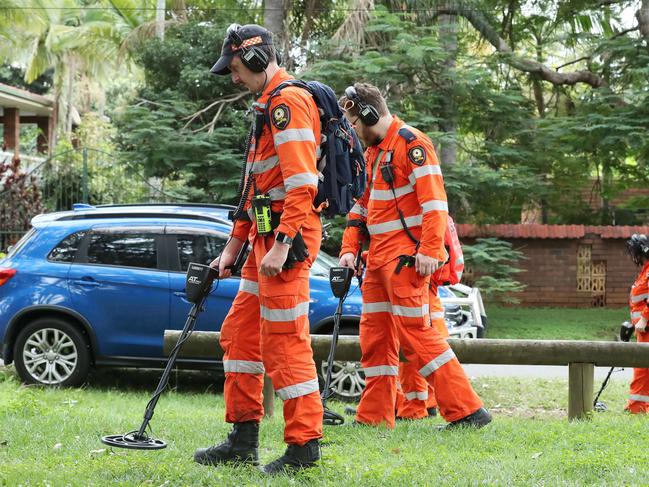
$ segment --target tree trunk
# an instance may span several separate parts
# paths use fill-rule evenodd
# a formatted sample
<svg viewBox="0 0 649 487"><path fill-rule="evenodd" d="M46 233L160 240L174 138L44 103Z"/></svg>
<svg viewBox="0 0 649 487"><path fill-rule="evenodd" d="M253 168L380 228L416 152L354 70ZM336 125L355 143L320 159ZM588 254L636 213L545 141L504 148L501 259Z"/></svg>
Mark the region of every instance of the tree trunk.
<svg viewBox="0 0 649 487"><path fill-rule="evenodd" d="M636 13L636 17L638 21L640 33L645 39L649 40L649 0L642 0L642 4L640 9Z"/></svg>
<svg viewBox="0 0 649 487"><path fill-rule="evenodd" d="M289 53L290 49L290 37L286 29L286 21L291 3L291 0L265 0L264 9L264 27L273 33L273 41L277 49L280 50L283 56L285 65L290 69L291 65Z"/></svg>
<svg viewBox="0 0 649 487"><path fill-rule="evenodd" d="M155 31L157 39L163 40L164 36L165 8L165 0L156 0L156 18Z"/></svg>
<svg viewBox="0 0 649 487"><path fill-rule="evenodd" d="M446 135L441 144L441 152L440 156L442 165L450 165L456 163L457 154L456 131L456 108L454 104L454 85L457 50L457 24L455 16L447 15L440 15L439 20L440 44L447 55L444 65L445 70L442 103L442 109L440 126L442 130Z"/></svg>
<svg viewBox="0 0 649 487"><path fill-rule="evenodd" d="M67 75L66 91L65 126L65 133L69 135L72 131L72 121L73 101L74 85L76 74L76 67L77 61L74 55L70 55L68 58Z"/></svg>

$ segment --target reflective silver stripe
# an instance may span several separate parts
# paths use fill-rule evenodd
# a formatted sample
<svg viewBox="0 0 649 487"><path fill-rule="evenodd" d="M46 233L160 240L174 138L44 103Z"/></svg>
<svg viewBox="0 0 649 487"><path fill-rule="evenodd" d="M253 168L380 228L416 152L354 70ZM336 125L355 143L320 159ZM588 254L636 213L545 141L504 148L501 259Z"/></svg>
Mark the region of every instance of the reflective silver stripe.
<svg viewBox="0 0 649 487"><path fill-rule="evenodd" d="M420 178L429 175L442 175L441 167L438 165L431 165L429 164L413 169L412 173L416 178Z"/></svg>
<svg viewBox="0 0 649 487"><path fill-rule="evenodd" d="M403 229L403 226L400 220L394 220L378 224L368 225L368 228L370 235L375 235ZM422 222L422 215L415 215L417 216L405 217L406 227L420 226Z"/></svg>
<svg viewBox="0 0 649 487"><path fill-rule="evenodd" d="M269 308L264 306L260 306L260 314L263 319L273 322L283 322L294 321L301 316L307 315L309 310L309 301L297 304L294 308L283 309Z"/></svg>
<svg viewBox="0 0 649 487"><path fill-rule="evenodd" d="M428 391L423 391L425 392L411 392L405 393L405 396L407 400L412 400L416 399L421 400L423 401L428 399Z"/></svg>
<svg viewBox="0 0 649 487"><path fill-rule="evenodd" d="M445 315L443 311L437 311L430 313L430 318L433 319L437 319L444 318Z"/></svg>
<svg viewBox="0 0 649 487"><path fill-rule="evenodd" d="M633 319L637 318L641 318L642 317L642 313L638 311L639 312L632 312L631 314L631 318Z"/></svg>
<svg viewBox="0 0 649 487"><path fill-rule="evenodd" d="M378 365L380 366L364 367L363 370L366 377L387 376L398 376L398 372L399 366L383 365Z"/></svg>
<svg viewBox="0 0 649 487"><path fill-rule="evenodd" d="M418 371L424 377L426 377L445 364L452 360L456 356L451 348L436 357Z"/></svg>
<svg viewBox="0 0 649 487"><path fill-rule="evenodd" d="M441 211L448 212L448 205L446 201L442 200L430 200L425 202L421 205L423 214L425 214L431 211Z"/></svg>
<svg viewBox="0 0 649 487"><path fill-rule="evenodd" d="M461 256L457 258L456 258L455 262L457 266L457 264L462 264L464 263L464 259L463 256Z"/></svg>
<svg viewBox="0 0 649 487"><path fill-rule="evenodd" d="M283 186L281 187L276 187L269 190L267 192L270 197L272 201L279 201L285 199L286 195L286 192Z"/></svg>
<svg viewBox="0 0 649 487"><path fill-rule="evenodd" d="M392 308L390 302L372 302L368 303L362 303L362 313L370 313L391 312Z"/></svg>
<svg viewBox="0 0 649 487"><path fill-rule="evenodd" d="M368 212L367 208L362 207L357 201L351 209L350 212L351 213L357 214L363 217L367 217Z"/></svg>
<svg viewBox="0 0 649 487"><path fill-rule="evenodd" d="M372 189L370 195L370 199L374 200L378 200L385 201L393 200L395 195L398 197L414 192L414 187L410 184L409 184L395 188L394 194L393 196L392 190L382 190Z"/></svg>
<svg viewBox="0 0 649 487"><path fill-rule="evenodd" d="M279 156L273 156L269 158L264 160L260 160L253 162L248 162L247 165L246 172L249 173L251 169L253 174L260 174L265 172L276 167L279 163Z"/></svg>
<svg viewBox="0 0 649 487"><path fill-rule="evenodd" d="M277 132L274 136L274 143L276 147L280 145L288 142L299 141L306 141L315 142L315 137L312 129L288 129L281 131Z"/></svg>
<svg viewBox="0 0 649 487"><path fill-rule="evenodd" d="M630 400L636 401L649 403L649 396L644 395L632 394L629 397Z"/></svg>
<svg viewBox="0 0 649 487"><path fill-rule="evenodd" d="M289 386L276 390L277 395L284 401L307 395L319 391L319 387L317 378L305 382Z"/></svg>
<svg viewBox="0 0 649 487"><path fill-rule="evenodd" d="M649 294L645 293L646 294L642 294L634 296L631 297L631 302L633 303L637 303L641 301L646 300L649 296Z"/></svg>
<svg viewBox="0 0 649 487"><path fill-rule="evenodd" d="M289 177L284 180L285 188L287 192L293 189L304 186L318 186L318 175L306 172L305 173L300 173Z"/></svg>
<svg viewBox="0 0 649 487"><path fill-rule="evenodd" d="M429 315L429 304L424 304L423 306L415 307L411 307L396 305L392 305L392 311L393 315L397 316L408 317L421 317Z"/></svg>
<svg viewBox="0 0 649 487"><path fill-rule="evenodd" d="M259 374L264 374L265 370L262 362L251 361L237 360L224 360L223 362L224 372L238 373Z"/></svg>
<svg viewBox="0 0 649 487"><path fill-rule="evenodd" d="M242 292L246 292L258 296L259 292L258 283L255 281L243 279L240 280L239 291Z"/></svg>

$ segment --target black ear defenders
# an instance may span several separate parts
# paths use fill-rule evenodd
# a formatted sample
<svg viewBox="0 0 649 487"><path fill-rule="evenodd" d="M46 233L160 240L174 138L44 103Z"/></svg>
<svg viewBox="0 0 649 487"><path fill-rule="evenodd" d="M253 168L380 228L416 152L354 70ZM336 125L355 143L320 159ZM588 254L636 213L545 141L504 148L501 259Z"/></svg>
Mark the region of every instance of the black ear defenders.
<svg viewBox="0 0 649 487"><path fill-rule="evenodd" d="M233 24L228 28L227 35L233 45L239 47L237 49L241 51L240 58L245 67L256 73L262 73L268 66L270 61L269 59L269 55L262 50L259 45L247 46L244 45L245 40L242 39L238 33L241 27L239 24Z"/></svg>
<svg viewBox="0 0 649 487"><path fill-rule="evenodd" d="M354 102L354 103L358 108L359 119L367 126L372 126L378 123L380 116L376 108L361 101L360 97L358 95L354 86L350 86L345 89L345 94L346 98Z"/></svg>

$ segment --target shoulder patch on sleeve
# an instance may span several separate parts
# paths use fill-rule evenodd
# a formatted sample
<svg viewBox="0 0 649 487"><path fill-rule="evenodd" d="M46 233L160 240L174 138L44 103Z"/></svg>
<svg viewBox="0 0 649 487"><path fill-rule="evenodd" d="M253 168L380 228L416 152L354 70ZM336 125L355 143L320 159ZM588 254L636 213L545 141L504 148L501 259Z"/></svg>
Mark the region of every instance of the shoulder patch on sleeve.
<svg viewBox="0 0 649 487"><path fill-rule="evenodd" d="M409 144L413 142L417 139L417 136L411 131L407 128L406 127L402 127L398 132L399 136L400 136L404 139L405 139L406 143Z"/></svg>
<svg viewBox="0 0 649 487"><path fill-rule="evenodd" d="M408 153L408 157L411 162L417 166L421 166L425 163L426 159L426 152L424 146L418 145L409 149Z"/></svg>
<svg viewBox="0 0 649 487"><path fill-rule="evenodd" d="M283 103L278 105L274 108L271 113L271 122L277 129L282 130L286 128L290 122L291 115L289 107Z"/></svg>

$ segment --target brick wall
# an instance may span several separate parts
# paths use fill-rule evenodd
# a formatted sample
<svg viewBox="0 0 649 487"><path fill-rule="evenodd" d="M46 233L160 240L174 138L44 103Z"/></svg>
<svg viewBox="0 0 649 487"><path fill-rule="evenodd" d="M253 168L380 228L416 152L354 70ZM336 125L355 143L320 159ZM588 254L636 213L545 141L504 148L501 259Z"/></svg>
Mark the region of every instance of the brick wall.
<svg viewBox="0 0 649 487"><path fill-rule="evenodd" d="M501 238L512 243L514 248L522 252L527 258L518 265L525 271L514 277L526 285L526 289L518 295L523 306L557 307L590 307L604 305L608 307L624 307L628 305L628 296L629 290L639 270L632 262L625 249L626 239L603 238L595 234L586 234L582 239L550 239ZM606 267L605 292L603 298L594 298L597 293L577 291L578 251L580 245L591 245L592 251L591 258L592 262L604 262ZM464 237L461 242L468 244L474 243L475 239Z"/></svg>

